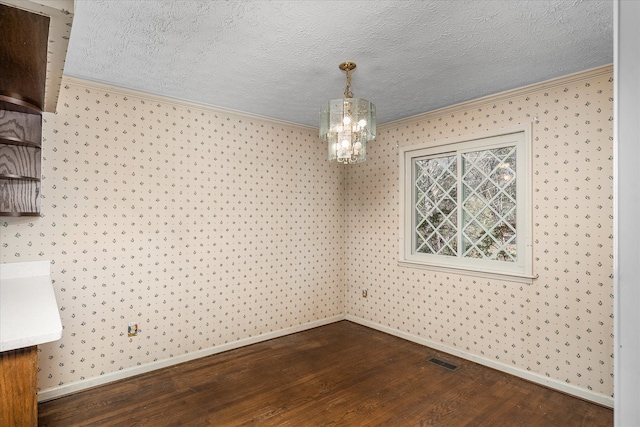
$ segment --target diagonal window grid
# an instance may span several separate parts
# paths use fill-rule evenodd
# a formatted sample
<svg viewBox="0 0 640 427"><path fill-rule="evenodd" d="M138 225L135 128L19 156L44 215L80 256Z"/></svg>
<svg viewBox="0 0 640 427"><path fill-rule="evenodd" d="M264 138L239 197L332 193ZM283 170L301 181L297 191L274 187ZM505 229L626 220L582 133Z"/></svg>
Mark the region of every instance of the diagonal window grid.
<svg viewBox="0 0 640 427"><path fill-rule="evenodd" d="M418 238L423 242L417 247L417 252L422 253L428 253L446 255L457 255L456 244L456 234L450 230L446 233L442 234L438 230L434 230L428 237L424 237L418 233Z"/></svg>
<svg viewBox="0 0 640 427"><path fill-rule="evenodd" d="M463 206L463 210L470 215L470 219L475 219L481 217L483 213L487 214L484 210L475 214L470 210L466 208L469 204L473 205L478 203L478 199L484 204L481 206L485 206L497 217L506 217L513 210L515 210L516 202L511 196L503 191L500 191L493 196L490 200L486 200L482 195L475 193L476 198L467 198ZM508 201L501 201L500 203L501 207L510 202L510 206L505 208L495 207L491 204L501 195L506 195L509 200ZM506 215L499 212L505 210L507 210ZM466 201L476 202L467 204ZM515 217L513 222L515 225Z"/></svg>
<svg viewBox="0 0 640 427"><path fill-rule="evenodd" d="M457 228L455 224L458 212L454 209L447 214L436 207L434 212L428 216L424 216L420 213L421 217L416 228L416 235L423 243L417 248L419 252L433 253L437 254L447 248L455 253Z"/></svg>
<svg viewBox="0 0 640 427"><path fill-rule="evenodd" d="M429 226L424 230L428 230L428 235L425 233L421 233L428 238L432 237L433 233L441 233L440 229L447 226L447 230L455 232L456 228L456 220L457 212L456 210L446 213L437 208L435 214L428 217L423 217L420 225ZM448 235L450 233L446 233L442 236L445 240L449 240Z"/></svg>
<svg viewBox="0 0 640 427"><path fill-rule="evenodd" d="M526 125L519 129L509 130L500 134L484 134L477 137L459 137L402 149L401 171L403 186L401 197L403 219L401 225L402 234L400 254L403 261L413 264L481 272L497 276L520 277L516 280L528 281L532 276L532 235L531 145L530 131Z"/></svg>
<svg viewBox="0 0 640 427"><path fill-rule="evenodd" d="M457 256L457 178L456 155L436 158L419 160L415 162L416 170L415 192L417 201L415 206L416 216L415 232L416 236L416 252Z"/></svg>
<svg viewBox="0 0 640 427"><path fill-rule="evenodd" d="M463 256L475 258L495 259L516 262L516 228L515 224L516 194L515 181L516 177L515 166L515 147L504 147L497 149L485 150L462 154L463 164L463 228L462 232L463 250Z"/></svg>
<svg viewBox="0 0 640 427"><path fill-rule="evenodd" d="M516 239L515 229L508 223L503 221L494 225L490 230L484 230L483 227L477 227L473 223L463 230L463 240L480 243L470 245L462 255L475 258L496 259L513 262L517 261L515 249ZM472 238L468 231L472 231L474 234ZM500 238L507 239L501 242ZM479 233L478 228L481 228Z"/></svg>

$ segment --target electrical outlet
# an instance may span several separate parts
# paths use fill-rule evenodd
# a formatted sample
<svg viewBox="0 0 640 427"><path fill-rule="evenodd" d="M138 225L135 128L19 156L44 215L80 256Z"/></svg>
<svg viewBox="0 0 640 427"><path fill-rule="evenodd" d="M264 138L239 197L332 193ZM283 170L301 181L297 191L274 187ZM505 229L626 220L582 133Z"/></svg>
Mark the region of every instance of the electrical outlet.
<svg viewBox="0 0 640 427"><path fill-rule="evenodd" d="M367 289L363 289L362 292L362 296L363 298L367 298L368 296L368 291Z"/></svg>
<svg viewBox="0 0 640 427"><path fill-rule="evenodd" d="M130 337L137 336L140 331L141 333L141 330L137 322L132 322L128 324L128 337Z"/></svg>

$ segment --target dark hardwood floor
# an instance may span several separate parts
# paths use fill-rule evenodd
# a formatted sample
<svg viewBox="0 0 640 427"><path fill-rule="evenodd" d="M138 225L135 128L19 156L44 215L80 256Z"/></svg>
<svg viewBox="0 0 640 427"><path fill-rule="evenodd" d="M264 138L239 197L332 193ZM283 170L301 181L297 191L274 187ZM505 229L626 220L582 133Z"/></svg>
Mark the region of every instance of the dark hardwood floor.
<svg viewBox="0 0 640 427"><path fill-rule="evenodd" d="M347 321L343 321L314 329L196 360L39 404L39 426L240 426L247 425L270 426L588 426L613 426L613 411L517 378ZM457 370L451 371L427 361L435 357L458 366Z"/></svg>

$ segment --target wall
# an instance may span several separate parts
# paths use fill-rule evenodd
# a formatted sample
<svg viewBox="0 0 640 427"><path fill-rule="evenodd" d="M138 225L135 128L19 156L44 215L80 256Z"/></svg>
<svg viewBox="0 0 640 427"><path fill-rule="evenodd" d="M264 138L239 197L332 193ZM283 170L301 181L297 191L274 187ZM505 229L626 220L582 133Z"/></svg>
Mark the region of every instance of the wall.
<svg viewBox="0 0 640 427"><path fill-rule="evenodd" d="M379 138L368 146L368 162L346 168L326 163L325 147L312 129L151 96L65 78L57 115L45 114L41 219L0 219L0 263L49 259L64 328L62 341L40 347L40 397L45 399L128 375L342 318L345 308L348 318L608 405L612 400L612 97L611 66L379 126ZM540 277L528 285L398 267L398 147L533 122L534 174L534 272ZM130 321L140 321L141 335L129 339L126 328ZM367 299L360 298L363 287L370 291Z"/></svg>
<svg viewBox="0 0 640 427"><path fill-rule="evenodd" d="M51 259L51 270L63 325L63 339L39 347L41 400L140 372L335 320L344 314L344 168L327 164L325 146L317 140L317 130L149 96L65 78L56 114L44 114L43 137L42 219L0 219L0 263ZM139 322L142 332L136 337L127 337L128 322Z"/></svg>
<svg viewBox="0 0 640 427"><path fill-rule="evenodd" d="M612 405L613 385L613 348L612 163L612 70L609 66L380 126L377 140L370 144L367 163L347 169L347 318L607 405ZM534 273L538 276L530 285L398 266L399 236L399 179L398 148L533 122L534 116L540 121L533 124L533 191ZM368 289L368 298L361 298L361 289Z"/></svg>

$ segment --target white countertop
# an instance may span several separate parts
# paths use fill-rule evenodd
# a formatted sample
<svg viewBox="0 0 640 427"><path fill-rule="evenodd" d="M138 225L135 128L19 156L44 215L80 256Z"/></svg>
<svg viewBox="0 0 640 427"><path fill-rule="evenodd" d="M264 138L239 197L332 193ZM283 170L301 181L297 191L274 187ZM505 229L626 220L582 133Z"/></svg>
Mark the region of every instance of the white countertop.
<svg viewBox="0 0 640 427"><path fill-rule="evenodd" d="M62 326L57 303L50 275L50 261L36 261L34 262L8 263L0 264L0 352L27 347L58 340L62 337Z"/></svg>

